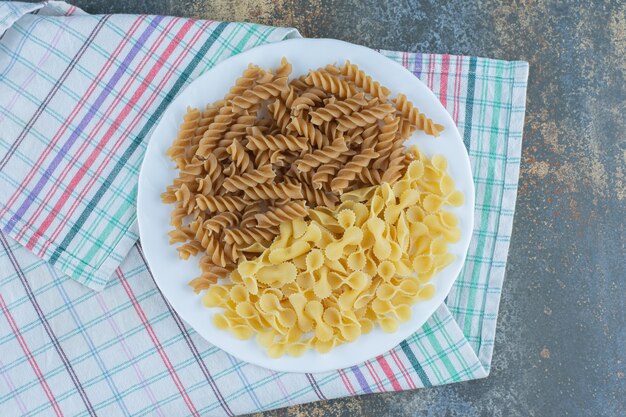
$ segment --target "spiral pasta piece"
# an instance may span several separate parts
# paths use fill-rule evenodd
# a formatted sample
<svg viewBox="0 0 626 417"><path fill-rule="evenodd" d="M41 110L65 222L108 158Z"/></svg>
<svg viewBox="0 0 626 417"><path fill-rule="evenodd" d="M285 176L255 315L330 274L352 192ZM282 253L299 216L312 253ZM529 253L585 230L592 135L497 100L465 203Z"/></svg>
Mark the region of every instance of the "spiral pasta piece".
<svg viewBox="0 0 626 417"><path fill-rule="evenodd" d="M337 130L337 124L334 120L329 122L323 122L320 126L320 130L331 142L339 137L343 137L346 141L350 138L345 138L344 133Z"/></svg>
<svg viewBox="0 0 626 417"><path fill-rule="evenodd" d="M308 84L307 87L308 89L301 94L301 95L294 99L291 109L295 116L299 115L302 111L307 110L323 102L323 100L327 97L327 93L323 90L319 88L308 88Z"/></svg>
<svg viewBox="0 0 626 417"><path fill-rule="evenodd" d="M374 169L364 168L361 172L356 175L356 178L366 186L374 185L378 185L383 182L381 173L378 169Z"/></svg>
<svg viewBox="0 0 626 417"><path fill-rule="evenodd" d="M233 98L231 102L233 107L238 110L249 109L261 103L261 101L270 99L278 96L287 89L287 77L278 77L266 83L259 83L252 88L247 90L242 94Z"/></svg>
<svg viewBox="0 0 626 417"><path fill-rule="evenodd" d="M259 77L262 75L263 71L257 65L249 64L242 74L241 77L236 80L234 85L230 88L228 93L224 97L223 101L227 102L241 95L246 91L253 87Z"/></svg>
<svg viewBox="0 0 626 417"><path fill-rule="evenodd" d="M330 73L324 70L311 71L305 80L305 82L310 85L316 87L341 98L348 98L352 96L356 93L356 89L346 81L341 79L337 76Z"/></svg>
<svg viewBox="0 0 626 417"><path fill-rule="evenodd" d="M210 238L210 234L207 230L203 228L203 224L202 219L198 218L191 222L187 228L191 232L193 233L193 237L194 241L199 242L202 248L206 249L209 243Z"/></svg>
<svg viewBox="0 0 626 417"><path fill-rule="evenodd" d="M177 248L176 249L181 259L185 260L192 256L194 256L201 252L202 252L203 248L199 242L194 240L186 243Z"/></svg>
<svg viewBox="0 0 626 417"><path fill-rule="evenodd" d="M248 188L263 183L270 181L275 177L275 173L271 166L272 165L265 165L261 167L240 175L236 175L225 179L222 185L228 192L234 192Z"/></svg>
<svg viewBox="0 0 626 417"><path fill-rule="evenodd" d="M328 145L328 138L323 135L312 123L308 122L304 119L298 117L292 119L291 123L288 125L289 129L290 129L296 132L300 135L306 137L310 143L318 148L321 148Z"/></svg>
<svg viewBox="0 0 626 417"><path fill-rule="evenodd" d="M293 106L294 101L299 97L299 93L298 93L296 88L291 84L289 84L287 89L281 93L280 99L282 100L288 110L291 110Z"/></svg>
<svg viewBox="0 0 626 417"><path fill-rule="evenodd" d="M173 161L177 162L179 168L184 167L185 163L186 150L194 136L202 116L201 112L195 108L188 107L187 111L179 128L179 131L176 138L170 147L167 149L166 154Z"/></svg>
<svg viewBox="0 0 626 417"><path fill-rule="evenodd" d="M338 125L337 130L344 131L358 127L365 127L385 118L389 114L395 111L395 109L390 103L377 103L358 112L343 116L337 120Z"/></svg>
<svg viewBox="0 0 626 417"><path fill-rule="evenodd" d="M207 255L209 255L211 260L214 264L218 266L225 267L233 261L232 255L227 252L217 236L213 235L208 235L206 250Z"/></svg>
<svg viewBox="0 0 626 417"><path fill-rule="evenodd" d="M382 182L393 183L399 179L402 175L402 173L406 168L404 152L404 147L401 141L396 141L393 145L393 147L388 160L388 166L382 177Z"/></svg>
<svg viewBox="0 0 626 417"><path fill-rule="evenodd" d="M277 78L285 78L289 76L291 74L292 70L292 66L290 62L288 61L286 57L282 57L280 63L279 67L276 69L275 73Z"/></svg>
<svg viewBox="0 0 626 417"><path fill-rule="evenodd" d="M239 140L246 136L247 129L255 124L256 120L256 116L247 114L243 114L235 119L232 124L220 140L216 142L214 153L218 159L222 159L226 157L227 153L226 148L231 145L234 140Z"/></svg>
<svg viewBox="0 0 626 417"><path fill-rule="evenodd" d="M241 216L241 220L238 226L245 228L255 226L257 223L255 218L256 214L261 212L262 208L262 202L260 201L250 202L243 211Z"/></svg>
<svg viewBox="0 0 626 417"><path fill-rule="evenodd" d="M356 112L369 103L361 92L351 97L345 100L338 101L334 101L310 113L311 122L316 125L320 125L324 122L329 122L336 119Z"/></svg>
<svg viewBox="0 0 626 417"><path fill-rule="evenodd" d="M202 272L200 276L190 281L188 285L189 285L197 295L200 291L208 289L212 285L217 283L218 279L227 277L234 269L235 265L234 264L230 264L225 267L218 266L213 264L209 255L205 255L199 262ZM208 266L203 268L203 264Z"/></svg>
<svg viewBox="0 0 626 417"><path fill-rule="evenodd" d="M233 142L226 150L238 171L240 173L249 172L253 169L253 165L247 152L245 147L241 143L239 140L234 140Z"/></svg>
<svg viewBox="0 0 626 417"><path fill-rule="evenodd" d="M299 199L303 198L302 188L300 184L288 182L278 182L280 183L260 184L254 187L248 188L243 190L246 197L250 200L267 200L290 199Z"/></svg>
<svg viewBox="0 0 626 417"><path fill-rule="evenodd" d="M339 157L342 153L346 152L348 148L343 138L339 138L334 140L331 144L323 147L305 155L295 163L297 169L303 172L307 172L321 165L329 162Z"/></svg>
<svg viewBox="0 0 626 417"><path fill-rule="evenodd" d="M194 238L196 233L189 227L180 227L182 228L177 228L169 232L168 231L169 241L170 244L180 243L184 243Z"/></svg>
<svg viewBox="0 0 626 417"><path fill-rule="evenodd" d="M331 190L336 192L346 189L351 181L369 164L371 160L377 157L379 155L372 149L366 149L361 153L356 155L338 172L336 177L331 182Z"/></svg>
<svg viewBox="0 0 626 417"><path fill-rule="evenodd" d="M195 197L198 208L211 212L240 211L244 209L249 202L241 197L235 196L225 196L203 195L197 195Z"/></svg>
<svg viewBox="0 0 626 417"><path fill-rule="evenodd" d="M203 223L203 228L206 229L208 234L219 234L221 230L227 227L234 226L239 222L240 218L236 213L232 212L222 212L210 218Z"/></svg>
<svg viewBox="0 0 626 417"><path fill-rule="evenodd" d="M307 75L302 75L302 76L295 78L290 82L290 86L293 87L296 92L296 93L300 94L307 90L309 87L307 83L305 82L306 76Z"/></svg>
<svg viewBox="0 0 626 417"><path fill-rule="evenodd" d="M256 167L260 167L265 165L270 164L270 160L272 153L276 152L280 152L281 151L277 151L263 150L264 151L259 151L255 153L254 158L254 166Z"/></svg>
<svg viewBox="0 0 626 417"><path fill-rule="evenodd" d="M219 114L215 116L214 120L208 127L199 143L198 148L196 151L195 155L205 158L211 153L235 119L236 115L234 109L229 106L221 107Z"/></svg>
<svg viewBox="0 0 626 417"><path fill-rule="evenodd" d="M265 228L270 227L275 227L279 225L283 222L298 218L304 217L308 211L306 204L303 200L293 200L282 205L270 208L266 212L258 214L255 216L259 227Z"/></svg>
<svg viewBox="0 0 626 417"><path fill-rule="evenodd" d="M217 192L221 187L223 176L222 166L214 155L210 154L205 161L202 162L202 167L205 174L204 177L196 178L198 192L205 195Z"/></svg>
<svg viewBox="0 0 626 417"><path fill-rule="evenodd" d="M307 202L313 206L325 206L331 208L335 207L339 199L335 194L318 189L314 188L314 186L306 183L302 183L302 189L304 198Z"/></svg>
<svg viewBox="0 0 626 417"><path fill-rule="evenodd" d="M192 197L192 194L187 185L188 184L183 184L174 194L178 203L181 207L186 209L188 214L192 212L196 205L195 201Z"/></svg>
<svg viewBox="0 0 626 417"><path fill-rule="evenodd" d="M374 169L382 169L386 163L390 154L395 141L397 140L397 135L399 127L400 119L389 114L384 120L384 124L380 129L380 133L378 137L378 142L375 144L374 149L380 156L373 162L372 167Z"/></svg>
<svg viewBox="0 0 626 417"><path fill-rule="evenodd" d="M211 106L207 106L205 110L202 112L201 117L195 130L194 135L190 138L189 145L186 150L185 154L185 158L188 162L192 159L196 152L200 141L208 128L218 114L220 109L223 104L218 103Z"/></svg>
<svg viewBox="0 0 626 417"><path fill-rule="evenodd" d="M354 155L354 151L349 151L338 156L336 159L318 167L312 177L312 182L315 188L319 189L323 187L324 184L328 184L330 181L347 161L351 157Z"/></svg>
<svg viewBox="0 0 626 417"><path fill-rule="evenodd" d="M281 131L286 131L287 127L291 120L291 111L287 107L285 103L280 99L275 99L272 103L268 105L268 109L269 113L274 120Z"/></svg>
<svg viewBox="0 0 626 417"><path fill-rule="evenodd" d="M390 90L383 86L378 82L374 81L372 77L364 73L364 71L360 70L356 64L352 64L348 59L341 70L341 75L343 75L345 79L353 82L357 86L365 91L366 93L378 98L382 101L385 101L387 97L391 94Z"/></svg>
<svg viewBox="0 0 626 417"><path fill-rule="evenodd" d="M253 136L251 135L247 136L248 141L246 148L252 151L262 151L266 150L277 151L281 151L287 149L293 151L307 149L307 138L300 136L277 134L279 135L266 135L258 134Z"/></svg>
<svg viewBox="0 0 626 417"><path fill-rule="evenodd" d="M241 247L245 247L257 243L266 244L273 239L278 229L249 227L247 228L242 228L224 229L224 239L227 243Z"/></svg>
<svg viewBox="0 0 626 417"><path fill-rule="evenodd" d="M404 94L399 94L394 102L396 106L403 118L418 129L423 131L427 134L434 136L438 136L443 130L443 126L435 123L423 113L422 113L408 100Z"/></svg>
<svg viewBox="0 0 626 417"><path fill-rule="evenodd" d="M379 133L380 129L377 124L374 124L364 129L359 133L361 146L361 149L370 149L375 147L378 140ZM351 141L352 144L355 141Z"/></svg>
<svg viewBox="0 0 626 417"><path fill-rule="evenodd" d="M300 171L293 165L288 172L290 175L290 177L283 180L288 183L297 183L312 184L312 175L313 175L311 171L306 172Z"/></svg>

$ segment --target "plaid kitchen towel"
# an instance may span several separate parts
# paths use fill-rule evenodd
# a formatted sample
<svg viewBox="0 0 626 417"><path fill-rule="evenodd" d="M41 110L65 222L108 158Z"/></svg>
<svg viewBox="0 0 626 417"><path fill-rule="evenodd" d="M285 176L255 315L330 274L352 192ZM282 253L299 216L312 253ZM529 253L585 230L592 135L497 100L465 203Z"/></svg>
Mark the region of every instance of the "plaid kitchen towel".
<svg viewBox="0 0 626 417"><path fill-rule="evenodd" d="M295 30L157 16L91 16L63 2L36 4L0 2L0 415L133 416L235 415L325 399L387 391L400 391L485 377L489 373L498 309L517 193L528 66L523 62L509 62L472 57L380 51L405 66L432 89L456 121L469 152L476 188L475 229L465 266L446 301L417 333L386 354L353 367L320 374L278 373L242 362L205 342L175 314L156 287L136 240L135 201L138 170L149 132L169 102L190 81L222 59L256 45L299 35Z"/></svg>

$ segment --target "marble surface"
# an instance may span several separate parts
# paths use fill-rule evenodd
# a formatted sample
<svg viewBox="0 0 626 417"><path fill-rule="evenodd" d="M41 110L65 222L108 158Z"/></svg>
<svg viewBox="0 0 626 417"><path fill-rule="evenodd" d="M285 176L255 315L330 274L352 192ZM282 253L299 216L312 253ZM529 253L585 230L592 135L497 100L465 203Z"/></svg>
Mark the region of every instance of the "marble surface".
<svg viewBox="0 0 626 417"><path fill-rule="evenodd" d="M622 1L457 1L299 0L131 0L76 0L72 3L91 13L137 13L166 14L223 20L242 20L298 28L304 36L335 38L384 49L474 55L512 60L521 59L531 63L519 193L498 324L492 372L488 379L409 392L370 395L303 405L255 415L266 416L626 416L626 192L625 178L626 162L626 3Z"/></svg>

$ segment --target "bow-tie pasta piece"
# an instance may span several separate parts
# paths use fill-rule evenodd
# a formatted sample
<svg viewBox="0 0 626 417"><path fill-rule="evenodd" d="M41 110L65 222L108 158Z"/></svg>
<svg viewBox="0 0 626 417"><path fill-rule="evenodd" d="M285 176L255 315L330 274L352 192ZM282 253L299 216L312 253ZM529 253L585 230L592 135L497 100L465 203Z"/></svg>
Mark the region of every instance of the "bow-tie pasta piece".
<svg viewBox="0 0 626 417"><path fill-rule="evenodd" d="M338 212L336 217L339 225L345 230L355 225L356 220L356 216L355 212L351 210L346 208Z"/></svg>
<svg viewBox="0 0 626 417"><path fill-rule="evenodd" d="M390 257L392 249L390 243L385 236L385 232L388 225L381 219L377 217L371 217L365 224L373 239L373 254L380 260L384 260Z"/></svg>
<svg viewBox="0 0 626 417"><path fill-rule="evenodd" d="M305 307L305 312L315 323L315 337L319 340L323 342L329 341L333 338L334 334L332 327L327 324L323 319L324 308L321 302L316 300L312 300L307 303Z"/></svg>
<svg viewBox="0 0 626 417"><path fill-rule="evenodd" d="M315 284L313 285L313 289L314 293L318 299L324 299L328 297L332 294L333 289L329 281L329 269L325 267L312 274L315 278Z"/></svg>
<svg viewBox="0 0 626 417"><path fill-rule="evenodd" d="M234 312L230 310L226 310L224 313L216 314L213 318L214 325L219 329L231 331L234 336L242 340L250 339L254 335L254 331L246 322L246 320L240 317Z"/></svg>
<svg viewBox="0 0 626 417"><path fill-rule="evenodd" d="M337 309L333 307L325 309L323 316L323 320L338 331L342 339L348 342L355 340L361 335L361 327L356 317L348 312L341 312Z"/></svg>
<svg viewBox="0 0 626 417"><path fill-rule="evenodd" d="M308 253L306 254L305 265L305 269L312 271L316 271L324 265L325 258L323 252L319 249L313 249Z"/></svg>
<svg viewBox="0 0 626 417"><path fill-rule="evenodd" d="M353 252L348 256L347 263L348 268L354 271L361 270L365 267L366 263L366 257L365 252L361 249Z"/></svg>
<svg viewBox="0 0 626 417"><path fill-rule="evenodd" d="M332 260L336 260L343 256L344 248L347 246L360 244L363 237L363 233L361 229L353 226L346 229L341 238L334 242L328 245L325 250L325 255L328 259Z"/></svg>
<svg viewBox="0 0 626 417"><path fill-rule="evenodd" d="M263 266L254 276L257 280L259 282L266 285L275 286L281 286L287 283L295 281L297 274L297 268L292 262L284 262L279 264Z"/></svg>

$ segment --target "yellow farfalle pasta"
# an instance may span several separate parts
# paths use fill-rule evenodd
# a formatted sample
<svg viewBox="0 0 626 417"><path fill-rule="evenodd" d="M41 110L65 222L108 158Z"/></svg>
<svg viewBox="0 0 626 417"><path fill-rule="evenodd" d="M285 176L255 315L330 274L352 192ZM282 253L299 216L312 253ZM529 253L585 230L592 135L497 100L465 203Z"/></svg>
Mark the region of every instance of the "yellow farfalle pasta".
<svg viewBox="0 0 626 417"><path fill-rule="evenodd" d="M455 259L448 251L448 244L460 239L457 217L447 209L450 196L458 192L448 174L445 159L437 155L430 159L411 148L401 178L392 185L386 183L344 193L340 204L333 209L318 206L305 216L280 222L278 236L270 243L258 249L256 257L240 261L232 276L233 284L213 284L204 295L205 305L224 309L213 318L216 327L231 331L238 339L255 337L271 358L286 355L298 356L312 348L324 353L341 344L348 343L369 332L377 325L386 332L395 332L401 323L411 318L411 305L432 298L436 288L430 283L431 277ZM257 214L258 224L262 224L263 214Z"/></svg>
<svg viewBox="0 0 626 417"><path fill-rule="evenodd" d="M331 64L290 80L292 66L284 57L273 71L249 65L221 99L201 109L188 108L176 137L166 153L178 170L178 175L162 194L162 202L172 204L170 242L177 245L179 256L184 259L198 256L201 275L191 282L196 292L217 281L217 276L234 270L237 262L255 259L279 233L278 224L290 219L306 217L310 208L345 210L338 221L331 221L332 214L320 211L314 216L325 221L318 244L298 243L297 250L320 250L324 257L299 255L290 260L298 269L314 264L309 274L298 275L284 294L298 293L295 283L307 284L309 293L327 294L336 274L344 274L357 267L366 274L376 273L378 265L369 259L374 247L370 231L364 232L361 249L357 250L350 239L356 239L369 214L381 214L388 200L368 194L365 200L354 201L355 196L340 203L340 197L368 187L397 182L412 162L421 162L424 189L419 203L422 211L398 215L408 226L401 226L402 245L390 245L389 261L395 263L381 268L382 274L403 274L413 264L396 260L398 253L407 248L407 241L422 248L425 239L414 236L425 231L441 233L445 242L453 242L460 234L452 218L442 212L442 206L463 204L463 196L455 191L442 159L429 163L419 154L405 153L403 142L416 128L436 136L442 128L420 113L402 94L390 99L391 93L350 61L341 67ZM310 347L328 350L337 344L331 340L295 341L300 336L291 330L288 343L272 344L272 352L301 352ZM240 336L246 335L241 319L230 313L221 320L221 326L236 326ZM421 268L433 272L442 255L416 260ZM240 277L239 283L252 290L259 287L248 277ZM357 321L371 328L372 318L360 317ZM358 254L349 261L343 252L356 250ZM337 233L348 233L344 240L335 241ZM419 218L422 226L412 226L411 221ZM350 230L346 225L353 216L355 221ZM301 224L296 227L298 233L305 233Z"/></svg>

